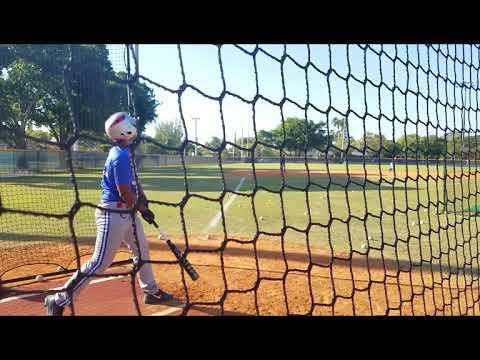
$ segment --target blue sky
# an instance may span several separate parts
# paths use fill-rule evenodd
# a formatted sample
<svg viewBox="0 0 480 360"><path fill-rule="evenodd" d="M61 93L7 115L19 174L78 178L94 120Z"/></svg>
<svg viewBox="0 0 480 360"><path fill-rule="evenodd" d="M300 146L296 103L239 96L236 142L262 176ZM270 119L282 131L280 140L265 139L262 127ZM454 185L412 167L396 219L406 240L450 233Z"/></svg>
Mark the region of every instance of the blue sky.
<svg viewBox="0 0 480 360"><path fill-rule="evenodd" d="M284 45L261 45L255 59L258 77L258 93L277 104L285 97L293 102L287 100L282 108L284 117L296 116L315 121L331 121L335 116L340 117L350 109L361 116L351 113L347 116L350 135L356 138L363 137L364 130L385 135L389 139L401 136L405 130L404 123L407 119L406 133L415 133L417 123L419 135L434 134L437 126L461 129L462 88L453 84L464 82L478 82L478 71L469 64L479 65L479 48L468 45L388 45L310 45L310 61L317 69L311 66L306 70L294 63L304 66L308 59L308 45L286 45L286 52L295 62L288 58L284 61L282 85L282 67L279 60L284 53ZM219 48L214 45L180 45L180 51L176 45L152 45L140 44L140 74L170 89L178 89L183 80L180 62L181 54L186 83L213 97L219 97L224 87L220 67L221 59L226 90L251 102L257 92L257 83L255 75L254 57L235 46L227 44ZM252 105L230 95L225 95L222 108L227 140L233 142L236 133L237 139L242 134L252 136L254 119L258 130L263 129L269 130L281 123L281 107L262 100L256 101L254 118ZM207 98L191 88L186 88L180 99L189 139L194 139L194 117L199 117L198 132L199 141L204 143L213 136L223 138L219 101ZM154 86L157 99L162 103L158 110L158 121L181 119L177 95ZM476 90L464 88L464 99L470 95L472 108L477 108ZM477 128L475 114L472 109L467 117L466 127ZM307 89L310 102L320 111L310 107L306 114ZM254 51L255 45L238 45L248 52ZM407 67L399 61L392 62L391 57L411 62ZM414 94L418 92L433 99L428 100ZM153 135L153 126L147 127L147 134ZM399 89L404 92L408 89L415 93L402 94ZM365 86L354 78L362 81L369 80ZM456 107L440 105L439 101ZM326 115L330 103L333 108ZM430 123L423 125L417 120ZM398 89L392 90L395 83ZM441 77L450 80L445 82ZM469 107L468 99L465 106Z"/></svg>

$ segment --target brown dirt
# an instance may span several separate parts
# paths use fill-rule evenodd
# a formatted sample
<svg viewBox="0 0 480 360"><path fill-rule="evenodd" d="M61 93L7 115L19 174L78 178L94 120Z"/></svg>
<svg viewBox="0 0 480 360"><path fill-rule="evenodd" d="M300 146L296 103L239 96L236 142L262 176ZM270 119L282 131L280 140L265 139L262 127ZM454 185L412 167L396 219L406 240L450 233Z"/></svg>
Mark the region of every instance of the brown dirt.
<svg viewBox="0 0 480 360"><path fill-rule="evenodd" d="M187 314L209 313L214 315L223 313L230 315L275 315L298 314L329 315L478 315L480 311L478 300L479 296L479 282L464 276L448 275L437 271L417 268L410 270L407 264L398 264L393 261L384 262L365 255L356 255L351 258L343 253L344 259L332 258L331 254L319 248L311 248L312 258L310 263L305 244L286 244L284 258L280 244L267 237L261 237L256 241L257 265L254 245L246 241L241 243L228 241L223 252L218 251L224 239L214 237L208 240L193 236L189 242L190 253L188 258L200 274L200 279L194 283L185 273L185 288L182 280L181 271L177 264L153 264L154 272L160 286L184 301L194 305ZM150 252L152 260L171 260L175 259L164 243L156 239L150 239ZM132 296L131 288L125 288L124 296L131 312ZM128 253L120 251L115 260L128 259ZM129 271L129 266L114 268L109 271ZM183 249L183 239L172 239ZM197 250L209 250L213 252L205 253ZM99 299L98 308L104 309ZM29 286L41 286L40 282ZM82 258L82 262L87 260L89 256ZM16 289L22 288L15 284Z"/></svg>

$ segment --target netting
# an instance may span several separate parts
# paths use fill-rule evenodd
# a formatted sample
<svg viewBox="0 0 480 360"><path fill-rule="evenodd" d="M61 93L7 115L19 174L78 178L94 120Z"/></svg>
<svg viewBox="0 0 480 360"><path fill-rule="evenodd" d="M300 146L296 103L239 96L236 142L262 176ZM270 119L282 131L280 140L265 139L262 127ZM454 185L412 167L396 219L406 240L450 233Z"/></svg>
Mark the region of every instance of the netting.
<svg viewBox="0 0 480 360"><path fill-rule="evenodd" d="M192 282L165 249L155 250L156 240L152 240L151 258L160 279L172 287L183 303L183 315L198 307L215 308L219 314L281 314L424 315L480 314L477 201L479 47L475 45L348 45L224 45L160 47L141 45L142 63L132 54L135 67L126 64L126 47L110 48L111 58L102 65L103 96L118 91L117 107L129 108L142 122L142 101L135 97L147 87L153 89L162 106L177 117L181 135L174 140L143 134L134 153L140 179L160 226L168 231L200 274L200 280ZM19 115L0 108L2 134L12 134L53 147L65 155L57 160L63 172L40 174L34 178L14 175L0 179L0 275L14 281L23 278L16 271L23 265L52 263L60 271L78 269L84 256L91 254L94 234L93 213L98 201L98 165L79 165L71 148L76 140L85 141L90 151L93 144L109 145L99 130L112 107L107 98L101 112L92 114L84 104L94 101L80 72L82 62L94 67L81 46L63 46L62 71L57 74L62 83L68 110L64 135L49 142L26 134L18 121L9 122L7 118ZM131 276L132 301L138 314L142 313L136 297L135 276L144 259L123 272ZM28 158L15 163L16 168L25 168ZM29 60L19 50L12 58ZM162 154L162 161L148 153ZM0 63L12 64L11 58ZM14 91L5 86L0 91Z"/></svg>

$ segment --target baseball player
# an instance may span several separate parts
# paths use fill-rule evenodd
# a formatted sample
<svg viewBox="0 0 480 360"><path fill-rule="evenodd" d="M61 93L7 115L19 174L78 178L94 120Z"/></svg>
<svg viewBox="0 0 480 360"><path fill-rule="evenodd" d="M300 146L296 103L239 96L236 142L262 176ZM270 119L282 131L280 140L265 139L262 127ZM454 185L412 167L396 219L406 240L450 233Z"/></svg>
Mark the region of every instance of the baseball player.
<svg viewBox="0 0 480 360"><path fill-rule="evenodd" d="M396 156L394 157L392 157L392 159L389 165L389 171L394 171L394 163L396 160Z"/></svg>
<svg viewBox="0 0 480 360"><path fill-rule="evenodd" d="M133 219L131 213L122 213L110 211L110 209L132 209L138 201L138 209L146 221L150 223L154 220L154 215L147 207L147 200L140 185L136 183L135 170L130 151L130 145L137 136L137 132L134 119L125 112L119 112L110 116L105 123L105 131L109 138L117 144L109 152L104 169L101 184L102 192L100 206L104 209L97 209L95 214L97 229L95 249L92 257L67 282L62 291L44 298L48 316L62 316L64 307L70 303L89 282L94 274L102 274L110 266L117 251L123 241L133 253L133 261L138 262L140 255L143 260L149 260L149 251L142 223L139 217L135 214L135 226L140 249L138 249L133 230ZM144 303L149 304L160 304L172 299L173 297L159 288L154 278L151 263L144 263L138 271L140 288L144 291Z"/></svg>

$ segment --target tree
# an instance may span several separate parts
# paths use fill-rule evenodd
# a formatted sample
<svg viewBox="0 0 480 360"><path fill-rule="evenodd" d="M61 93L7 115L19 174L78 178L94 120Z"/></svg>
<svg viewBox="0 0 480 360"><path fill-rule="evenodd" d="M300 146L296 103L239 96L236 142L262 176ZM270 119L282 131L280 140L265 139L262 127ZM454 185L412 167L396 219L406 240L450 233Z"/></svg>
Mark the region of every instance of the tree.
<svg viewBox="0 0 480 360"><path fill-rule="evenodd" d="M462 148L462 136L460 132L456 131L447 135L447 149L446 149L449 154L444 155L450 158L460 159L461 158ZM468 145L467 145L464 140L463 145L464 148L465 146L465 151L467 151Z"/></svg>
<svg viewBox="0 0 480 360"><path fill-rule="evenodd" d="M5 126L12 131L7 131L4 136L5 141L16 148L25 149L27 144L25 136L27 128L32 122L31 117L38 108L42 97L46 95L46 90L42 82L41 75L41 71L38 66L28 63L21 59L15 59L5 70L5 76L0 77L0 93L2 101L0 103L0 117Z"/></svg>
<svg viewBox="0 0 480 360"><path fill-rule="evenodd" d="M285 133L281 124L272 131L274 141L277 146L284 146L287 150L295 153L295 155L300 156L302 152L311 148L317 148L321 147L327 143L327 138L325 135L324 122L315 123L311 120L307 122L303 119L293 117L289 117L284 121Z"/></svg>
<svg viewBox="0 0 480 360"><path fill-rule="evenodd" d="M422 156L425 152L424 146L424 142L422 141L421 137L417 136L417 134L407 134L399 138L398 142L400 146L402 153L409 157L415 157L419 155Z"/></svg>
<svg viewBox="0 0 480 360"><path fill-rule="evenodd" d="M46 46L44 50L49 56L50 61L44 62L42 58L33 59L42 65L42 70L50 76L44 80L48 87L49 91L42 104L41 111L37 112L34 120L36 124L46 126L58 142L65 142L69 136L73 135L73 124L69 110L69 98L71 108L81 131L88 131L103 135L103 123L110 114L121 109L121 98L117 89L120 85L110 80L115 76L108 58L108 52L104 45L76 45L71 46L72 61L65 80L63 67L69 63L69 53L67 47ZM66 84L67 95L64 89L64 80Z"/></svg>
<svg viewBox="0 0 480 360"><path fill-rule="evenodd" d="M397 143L392 140L384 140L382 152L382 156L385 157L390 158L394 158L400 155L402 150L400 144Z"/></svg>
<svg viewBox="0 0 480 360"><path fill-rule="evenodd" d="M133 95L133 102L137 118L138 118L137 127L139 133L143 133L147 125L157 119L156 110L159 104L155 97L154 90L146 85L145 83L139 82L135 82L131 84L131 91ZM113 105L124 111L128 111L128 103L126 86L115 82L109 81L107 91L112 93L111 100L114 102ZM125 80L126 78L126 74L121 72L115 75L120 79ZM118 99L119 103L115 104Z"/></svg>
<svg viewBox="0 0 480 360"><path fill-rule="evenodd" d="M375 133L367 132L364 137L361 138L355 142L355 146L362 151L367 152L373 152L377 156L384 156L391 157L389 156L393 149L393 142L391 143L388 142L384 135L377 134Z"/></svg>
<svg viewBox="0 0 480 360"><path fill-rule="evenodd" d="M260 130L258 133L258 140L264 143L273 145L275 142L274 136L272 132L270 131L264 130Z"/></svg>
<svg viewBox="0 0 480 360"><path fill-rule="evenodd" d="M180 147L182 143L183 139L183 128L180 121L175 120L173 121L164 121L160 122L155 125L155 133L154 138L163 145L171 147ZM160 148L159 152L163 153L166 151Z"/></svg>
<svg viewBox="0 0 480 360"><path fill-rule="evenodd" d="M211 148L219 148L223 142L223 140L215 136L213 136L210 141L209 141L205 144Z"/></svg>
<svg viewBox="0 0 480 360"><path fill-rule="evenodd" d="M255 157L272 157L279 156L279 152L275 149L264 145L265 144L276 145L273 133L270 131L264 130L260 130L257 134L258 142L255 151Z"/></svg>
<svg viewBox="0 0 480 360"><path fill-rule="evenodd" d="M34 129L30 127L25 131L27 135L37 139L48 141L52 140L51 139L51 137L50 132L39 129ZM43 148L47 148L48 146L49 145L40 142L30 141L28 142L34 147Z"/></svg>
<svg viewBox="0 0 480 360"><path fill-rule="evenodd" d="M475 158L480 152L480 140L478 136L474 135L472 135L464 137L464 153L465 157L467 157L471 159Z"/></svg>
<svg viewBox="0 0 480 360"><path fill-rule="evenodd" d="M335 146L340 149L340 161L343 162L344 153L344 149L346 140L346 131L345 133L346 119L344 118L340 118L334 117L332 120L332 124L336 131L332 134L335 139Z"/></svg>
<svg viewBox="0 0 480 360"><path fill-rule="evenodd" d="M261 144L257 144L256 151L256 157L275 157L279 156L279 151L274 149Z"/></svg>
<svg viewBox="0 0 480 360"><path fill-rule="evenodd" d="M433 135L427 137L423 137L420 139L422 154L425 158L429 158L438 159L444 154L445 150L445 143L444 139L438 138Z"/></svg>
<svg viewBox="0 0 480 360"><path fill-rule="evenodd" d="M344 143L345 139L345 133L346 119L344 118L338 119L340 118L335 117L332 119L332 123L333 127L337 130L334 132L335 140L335 145L341 149L343 150Z"/></svg>
<svg viewBox="0 0 480 360"><path fill-rule="evenodd" d="M67 90L71 100L71 106L79 126L79 130L103 135L103 124L110 114L119 111L128 111L126 86L117 82L127 76L123 73L115 74L112 68L105 45L86 45L76 44L71 46L71 64L69 60L70 53L67 45L6 45L0 46L0 54L5 54L1 64L9 76L12 62L21 61L37 69L37 82L31 76L28 80L29 86L38 91L43 90L38 106L32 114L32 120L36 125L47 127L58 142L65 142L67 138L73 134L73 125L68 106L67 95L64 89L64 68L66 64L70 64L70 70L67 74ZM139 131L143 132L147 124L156 118L155 110L158 104L154 96L153 90L143 83L132 83L132 90L136 112L139 119L138 123ZM28 96L21 100L24 107L28 105Z"/></svg>
<svg viewBox="0 0 480 360"><path fill-rule="evenodd" d="M47 128L57 142L64 143L73 135L73 123L70 112L69 105L76 119L80 132L104 136L104 122L113 112L128 111L126 86L117 81L126 78L125 74L114 74L105 45L85 45L77 44L70 47L63 45L0 45L0 73L4 74L0 79L0 93L2 100L0 107L0 119L17 133L10 132L10 141L17 147L26 147L24 135L26 127L32 124ZM158 103L155 99L153 90L143 83L136 82L131 85L138 122L139 133L143 132L147 124L155 119ZM64 68L68 63L70 71L64 72ZM65 167L65 159L59 163L61 167ZM66 82L66 92L64 87Z"/></svg>

